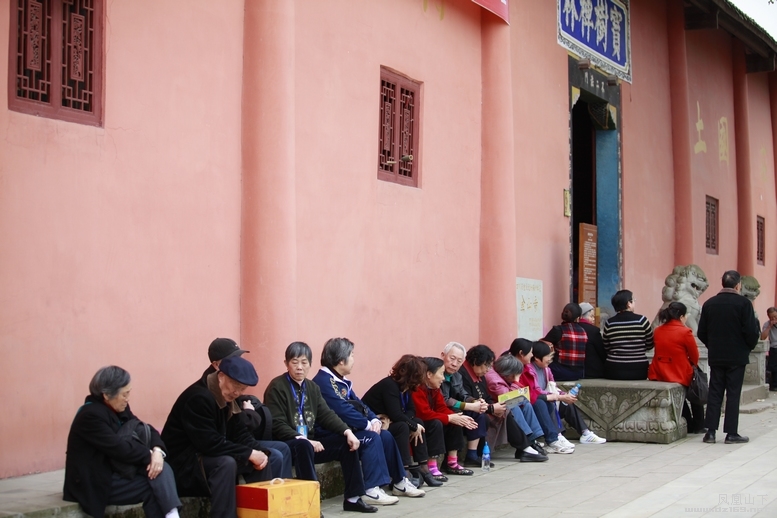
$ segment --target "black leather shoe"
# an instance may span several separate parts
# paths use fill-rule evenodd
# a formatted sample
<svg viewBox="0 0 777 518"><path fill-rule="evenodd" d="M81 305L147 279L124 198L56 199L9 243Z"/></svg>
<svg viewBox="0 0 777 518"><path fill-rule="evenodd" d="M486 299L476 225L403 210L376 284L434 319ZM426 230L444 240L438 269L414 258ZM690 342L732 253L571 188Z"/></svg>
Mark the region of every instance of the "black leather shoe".
<svg viewBox="0 0 777 518"><path fill-rule="evenodd" d="M408 479L414 487L419 488L423 485L424 481L422 477L418 476L412 476L412 475L408 477Z"/></svg>
<svg viewBox="0 0 777 518"><path fill-rule="evenodd" d="M344 511L349 511L365 513L374 513L378 511L377 507L366 504L361 498L358 498L356 502L349 502L348 500L344 500L343 507Z"/></svg>
<svg viewBox="0 0 777 518"><path fill-rule="evenodd" d="M740 444L749 442L749 438L746 436L742 436L738 434L727 434L724 443L727 444Z"/></svg>
<svg viewBox="0 0 777 518"><path fill-rule="evenodd" d="M543 455L545 455L547 454L543 447L538 443L536 441L532 443L531 446L533 448L539 453Z"/></svg>
<svg viewBox="0 0 777 518"><path fill-rule="evenodd" d="M707 431L703 438L703 442L706 443L712 444L716 443L715 433L713 432Z"/></svg>
<svg viewBox="0 0 777 518"><path fill-rule="evenodd" d="M534 454L522 451L519 458L520 462L544 462L548 460L548 456L540 453Z"/></svg>
<svg viewBox="0 0 777 518"><path fill-rule="evenodd" d="M436 480L434 476L429 472L425 472L420 474L424 482L430 487L439 487L443 485L443 482Z"/></svg>

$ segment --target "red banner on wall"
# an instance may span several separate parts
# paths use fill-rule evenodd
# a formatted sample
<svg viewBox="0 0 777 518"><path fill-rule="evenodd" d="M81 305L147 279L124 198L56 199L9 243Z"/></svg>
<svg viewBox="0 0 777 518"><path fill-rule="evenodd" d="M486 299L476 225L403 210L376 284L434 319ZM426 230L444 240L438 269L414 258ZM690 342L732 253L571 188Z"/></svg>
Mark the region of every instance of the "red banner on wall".
<svg viewBox="0 0 777 518"><path fill-rule="evenodd" d="M475 3L490 11L501 18L509 24L509 6L508 4L509 0L471 0Z"/></svg>

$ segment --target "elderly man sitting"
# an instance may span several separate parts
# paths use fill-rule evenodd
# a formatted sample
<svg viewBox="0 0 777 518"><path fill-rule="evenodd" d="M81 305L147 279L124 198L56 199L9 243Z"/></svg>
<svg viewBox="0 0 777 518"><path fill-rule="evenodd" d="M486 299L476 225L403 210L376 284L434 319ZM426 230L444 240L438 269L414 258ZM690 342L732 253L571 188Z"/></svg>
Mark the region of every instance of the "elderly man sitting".
<svg viewBox="0 0 777 518"><path fill-rule="evenodd" d="M177 399L168 417L161 436L169 449L168 460L174 471L179 494L186 496L211 496L211 517L236 516L236 486L238 475L242 474L247 482L270 480L274 469L280 472L282 459L277 457L277 464L270 467L268 463L268 452L262 449L240 420L231 418L241 411L235 400L250 386L258 384L258 376L252 364L242 357L231 357L220 361L219 370L200 379L185 390Z"/></svg>

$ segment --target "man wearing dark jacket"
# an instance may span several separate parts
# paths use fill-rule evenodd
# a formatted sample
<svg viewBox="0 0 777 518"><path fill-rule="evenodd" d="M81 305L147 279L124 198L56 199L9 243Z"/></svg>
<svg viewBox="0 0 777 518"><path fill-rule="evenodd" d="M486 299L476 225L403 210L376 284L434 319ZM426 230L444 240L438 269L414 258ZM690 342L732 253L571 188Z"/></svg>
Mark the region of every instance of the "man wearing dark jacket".
<svg viewBox="0 0 777 518"><path fill-rule="evenodd" d="M290 449L285 442L272 440L271 417L269 410L256 396L245 395L235 399L241 411L236 417L241 420L248 430L258 442L259 448L263 451L269 452L270 463L273 468L273 477L292 479L292 457ZM219 365L224 359L243 355L249 351L240 348L235 341L229 338L216 338L211 343L208 349L208 357L211 363L209 367L203 372L203 378L219 370ZM281 464L276 464L278 458L282 459ZM282 466L279 471L278 465Z"/></svg>
<svg viewBox="0 0 777 518"><path fill-rule="evenodd" d="M292 342L285 351L285 362L288 372L271 380L265 391L264 400L272 415L273 437L287 442L292 452L297 478L304 480L317 480L315 464L339 460L345 483L343 507L345 511L368 513L377 512L378 508L364 502L361 496L365 494L365 484L359 457L360 441L349 427L327 405L317 384L306 379L312 360L312 352L309 346L303 342ZM321 429L331 433L320 435Z"/></svg>
<svg viewBox="0 0 777 518"><path fill-rule="evenodd" d="M236 416L241 411L235 401L249 386L255 386L258 382L258 377L252 363L238 356L222 360L218 371L205 376L186 389L175 402L163 430L162 437L168 448L168 461L173 468L179 493L186 496L211 496L211 516L218 518L236 516L236 494L235 490L238 474L242 474L248 483L272 479L273 469L281 469L279 458L277 467L268 465L268 455L259 446L245 426Z"/></svg>
<svg viewBox="0 0 777 518"><path fill-rule="evenodd" d="M716 443L715 435L719 425L722 402L725 392L726 402L724 428L726 444L747 443L749 438L738 434L738 421L740 397L746 366L749 362L749 355L757 343L759 335L759 325L751 302L740 294L741 289L740 274L732 270L724 273L722 280L723 289L717 294L704 303L698 329L698 338L707 346L710 371L709 390L705 422L707 430L702 442L709 443Z"/></svg>

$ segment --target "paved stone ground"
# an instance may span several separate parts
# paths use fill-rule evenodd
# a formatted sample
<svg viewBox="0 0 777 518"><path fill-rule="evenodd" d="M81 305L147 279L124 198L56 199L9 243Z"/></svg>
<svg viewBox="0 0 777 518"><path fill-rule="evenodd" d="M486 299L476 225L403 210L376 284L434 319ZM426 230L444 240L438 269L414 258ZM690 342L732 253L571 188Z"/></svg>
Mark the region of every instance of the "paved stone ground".
<svg viewBox="0 0 777 518"><path fill-rule="evenodd" d="M494 454L495 467L490 473L477 472L473 477L454 477L443 487L428 490L426 497L419 499L401 498L397 505L382 508L374 516L381 518L404 517L471 518L476 512L487 513L488 518L511 517L543 518L556 516L633 518L644 517L672 517L727 516L770 518L777 517L777 408L773 407L758 413L740 415L740 432L751 437L751 442L744 445L726 445L722 443L725 434L719 433L719 444L712 445L702 444L700 435L695 435L668 445L629 443L608 443L604 445L578 445L573 455L553 455L546 463L517 463L511 449L501 449ZM0 480L0 517L15 516L82 516L74 505L60 500L64 471L54 472ZM322 510L328 518L340 516L355 518L361 515L342 512L342 496L322 502ZM773 392L767 403L775 404L777 398Z"/></svg>
<svg viewBox="0 0 777 518"><path fill-rule="evenodd" d="M418 499L401 498L398 504L381 508L374 516L382 518L405 517L471 517L484 512L489 518L518 516L532 518L560 516L579 517L697 517L702 516L777 517L777 409L771 408L760 413L740 415L740 433L750 436L751 442L744 445L723 445L724 434L719 430L717 445L703 444L701 435L695 435L668 445L629 443L609 443L602 445L577 445L573 455L552 455L546 463L519 463L513 459L513 449L501 449L493 456L496 467L489 473L478 472L472 477L454 477L441 488L428 489L426 497ZM342 497L336 497L322 502L322 510L327 517L346 516L354 518L355 514L342 512Z"/></svg>

